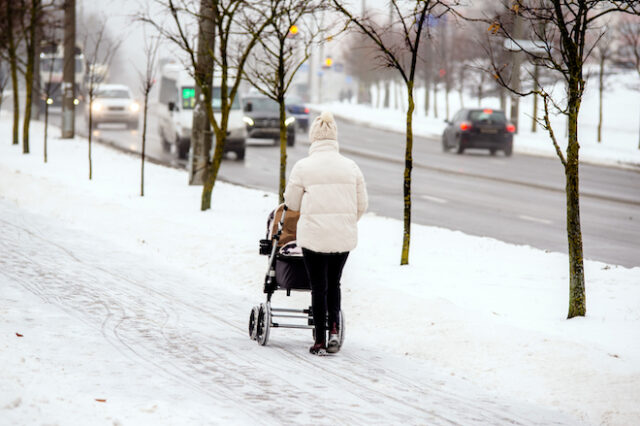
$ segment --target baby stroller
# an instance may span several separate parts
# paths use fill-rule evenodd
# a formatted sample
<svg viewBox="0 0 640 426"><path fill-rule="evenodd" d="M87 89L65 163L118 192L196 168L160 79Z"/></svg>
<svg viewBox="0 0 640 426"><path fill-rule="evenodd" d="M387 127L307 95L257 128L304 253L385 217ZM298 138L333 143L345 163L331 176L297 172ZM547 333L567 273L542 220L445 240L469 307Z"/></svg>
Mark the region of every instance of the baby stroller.
<svg viewBox="0 0 640 426"><path fill-rule="evenodd" d="M268 343L271 328L286 328L311 329L315 340L315 330L311 307L300 309L275 308L271 306L271 298L276 290L285 290L288 297L292 290L310 292L311 289L304 263L301 250L296 243L296 231L299 213L289 209L282 203L278 208L271 213L267 222L267 230L266 239L260 240L260 255L269 255L268 268L265 278L264 289L266 296L266 302L252 308L249 319L249 337L264 346ZM340 348L344 340L345 323L342 311L338 314L340 323L339 334ZM281 323L279 319L285 319L295 323Z"/></svg>

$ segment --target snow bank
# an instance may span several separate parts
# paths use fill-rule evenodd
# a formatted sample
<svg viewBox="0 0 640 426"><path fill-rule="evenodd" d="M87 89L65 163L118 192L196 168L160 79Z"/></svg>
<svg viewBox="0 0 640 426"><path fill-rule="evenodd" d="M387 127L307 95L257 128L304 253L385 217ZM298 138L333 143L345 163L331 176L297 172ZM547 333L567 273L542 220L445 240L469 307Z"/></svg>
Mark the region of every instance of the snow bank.
<svg viewBox="0 0 640 426"><path fill-rule="evenodd" d="M350 257L343 278L343 307L348 322L348 348L375 348L413 360L425 360L446 375L455 376L503 396L531 402L541 407L559 410L587 423L632 424L640 422L640 268L629 269L586 260L587 317L566 321L568 298L568 264L566 256L447 230L413 224L412 231L411 266L399 267L402 222L369 214L360 222L360 244ZM0 121L0 199L108 241L133 253L139 253L214 282L218 290L231 286L239 304L261 302L265 258L257 255L257 242L264 232L266 216L278 201L274 194L218 182L213 195L213 210L198 212L201 187L188 187L185 172L147 164L145 198L139 197L139 160L100 146L94 146L94 180L89 182L85 140L50 140L49 164L42 164L40 123L33 123L32 154L26 156L8 142L9 124L7 119ZM2 316L17 317L6 305L21 295L1 292ZM309 303L307 294L277 301L294 306ZM64 353L60 361L71 368L70 358L83 356L83 351ZM17 378L4 371L2 380L30 381L33 377ZM0 410L21 403L0 400ZM287 340L288 332L280 332L271 339ZM50 366L31 369L34 377ZM28 315L48 322L35 311ZM77 345L94 343L75 341Z"/></svg>

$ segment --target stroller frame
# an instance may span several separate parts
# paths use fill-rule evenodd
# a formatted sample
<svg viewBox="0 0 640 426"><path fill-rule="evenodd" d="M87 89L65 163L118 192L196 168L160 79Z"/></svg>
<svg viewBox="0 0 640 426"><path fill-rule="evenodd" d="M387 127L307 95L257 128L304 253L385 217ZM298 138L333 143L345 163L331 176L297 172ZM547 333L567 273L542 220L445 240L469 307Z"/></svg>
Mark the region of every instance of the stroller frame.
<svg viewBox="0 0 640 426"><path fill-rule="evenodd" d="M264 287L263 291L266 295L266 301L252 308L249 319L249 337L264 347L268 342L271 328L311 329L315 340L315 328L311 306L304 309L276 308L271 306L271 300L275 291L280 289L276 279L276 262L278 254L278 246L284 225L285 218L288 208L284 204L282 215L277 224L277 230L272 236L270 240L261 240L261 254L269 250L269 257L267 273L265 275ZM344 339L344 323L342 310L339 314L340 328L339 333L340 347ZM283 323L273 320L282 318L304 320L306 323ZM286 288L287 296L290 296L291 288ZM310 289L299 289L299 291L310 291Z"/></svg>

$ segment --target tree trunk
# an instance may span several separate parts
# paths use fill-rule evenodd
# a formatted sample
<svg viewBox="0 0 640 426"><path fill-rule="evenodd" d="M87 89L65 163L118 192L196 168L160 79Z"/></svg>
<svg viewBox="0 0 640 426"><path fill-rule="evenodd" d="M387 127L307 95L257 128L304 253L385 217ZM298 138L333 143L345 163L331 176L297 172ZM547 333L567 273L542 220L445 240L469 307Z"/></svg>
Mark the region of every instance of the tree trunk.
<svg viewBox="0 0 640 426"><path fill-rule="evenodd" d="M389 108L390 100L390 96L391 82L387 80L383 85L384 85L385 91L383 104L383 108Z"/></svg>
<svg viewBox="0 0 640 426"><path fill-rule="evenodd" d="M411 228L411 190L412 154L413 139L412 126L412 117L414 109L413 88L413 81L407 82L408 100L408 105L406 123L406 140L405 163L403 191L404 201L404 223L403 240L401 258L401 265L405 265L409 264L409 256Z"/></svg>
<svg viewBox="0 0 640 426"><path fill-rule="evenodd" d="M48 125L48 109L49 105L45 100L44 110L45 108L44 115L45 113L44 122L44 163L47 163L48 159L47 154L48 156L47 149Z"/></svg>
<svg viewBox="0 0 640 426"><path fill-rule="evenodd" d="M431 89L430 84L430 80L426 77L424 81L425 93L425 106L424 108L425 112L425 116L429 116L430 98L430 91Z"/></svg>
<svg viewBox="0 0 640 426"><path fill-rule="evenodd" d="M533 82L534 86L533 103L532 125L531 130L533 134L537 132L538 108L538 96L536 92L539 88L538 79L539 81L539 66L534 63L534 75Z"/></svg>
<svg viewBox="0 0 640 426"><path fill-rule="evenodd" d="M438 92L438 84L434 82L433 85L433 106L434 118L438 118L437 96Z"/></svg>
<svg viewBox="0 0 640 426"><path fill-rule="evenodd" d="M191 155L189 159L189 185L196 185L203 184L205 171L210 161L212 143L212 126L209 120L203 99L209 98L203 92L212 93L214 65L212 55L215 48L215 14L210 0L200 0L200 7L198 24L197 61L195 68L195 104L192 116L191 147Z"/></svg>
<svg viewBox="0 0 640 426"><path fill-rule="evenodd" d="M92 127L92 116L93 96L94 95L90 94L89 99L89 104L88 137L88 149L89 171L89 180L92 180L92 145L91 147L93 130Z"/></svg>
<svg viewBox="0 0 640 426"><path fill-rule="evenodd" d="M23 121L23 154L29 154L29 132L31 116L33 98L34 66L31 51L28 54L28 60L25 75L26 96L25 97L25 111Z"/></svg>
<svg viewBox="0 0 640 426"><path fill-rule="evenodd" d="M12 55L10 60L11 76L13 92L13 131L12 144L17 145L19 144L19 107L19 87L17 71L17 60L15 56L16 55Z"/></svg>
<svg viewBox="0 0 640 426"><path fill-rule="evenodd" d="M447 86L445 86L445 108L446 106L445 116L446 120L449 120L450 116L450 104L449 100L450 92L450 88Z"/></svg>
<svg viewBox="0 0 640 426"><path fill-rule="evenodd" d="M286 173L287 151L287 130L285 122L286 116L284 98L279 101L279 121L280 133L279 131L280 139L280 162L279 185L279 203L284 203L284 194L286 183Z"/></svg>
<svg viewBox="0 0 640 426"><path fill-rule="evenodd" d="M145 161L146 139L147 124L148 102L148 89L144 96L143 126L142 140L141 151L141 176L140 197L144 196L144 169Z"/></svg>
<svg viewBox="0 0 640 426"><path fill-rule="evenodd" d="M483 86L482 81L478 86L478 107L481 107L482 102L483 98Z"/></svg>
<svg viewBox="0 0 640 426"><path fill-rule="evenodd" d="M212 193L217 177L223 156L224 150L224 145L226 141L226 125L225 128L215 132L215 146L213 160L207 166L203 188L201 207L202 212L211 208Z"/></svg>
<svg viewBox="0 0 640 426"><path fill-rule="evenodd" d="M601 54L599 65L599 119L597 129L597 142L600 143L602 139L601 137L602 135L603 110L603 101L604 79L604 74L605 56Z"/></svg>
<svg viewBox="0 0 640 426"><path fill-rule="evenodd" d="M570 292L568 318L585 315L586 311L585 280L584 271L583 250L580 217L579 192L579 154L578 131L578 117L581 99L578 94L577 83L572 81L569 97L569 111L568 142L566 164L565 168L567 209L567 228L570 274Z"/></svg>

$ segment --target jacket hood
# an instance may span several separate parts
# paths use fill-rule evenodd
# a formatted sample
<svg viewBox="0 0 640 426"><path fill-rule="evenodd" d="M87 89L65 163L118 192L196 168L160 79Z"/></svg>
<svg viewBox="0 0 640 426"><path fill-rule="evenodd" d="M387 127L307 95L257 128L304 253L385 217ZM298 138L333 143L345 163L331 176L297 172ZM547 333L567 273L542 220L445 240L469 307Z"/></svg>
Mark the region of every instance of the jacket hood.
<svg viewBox="0 0 640 426"><path fill-rule="evenodd" d="M322 140L318 140L314 142L310 145L309 152L309 156L317 152L331 152L331 151L339 153L339 145L336 140L328 139L324 139Z"/></svg>

